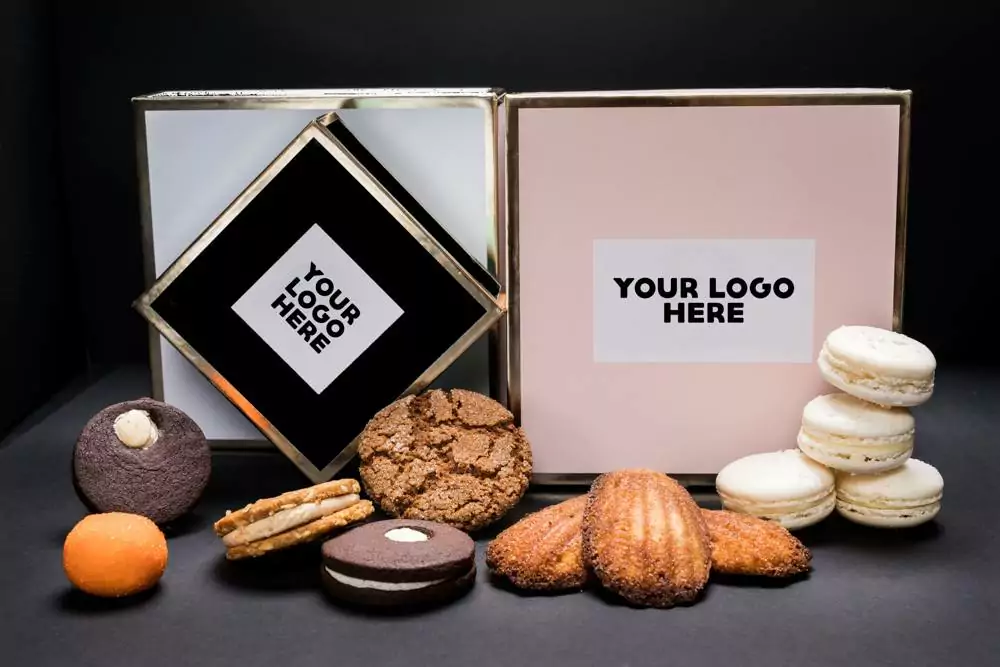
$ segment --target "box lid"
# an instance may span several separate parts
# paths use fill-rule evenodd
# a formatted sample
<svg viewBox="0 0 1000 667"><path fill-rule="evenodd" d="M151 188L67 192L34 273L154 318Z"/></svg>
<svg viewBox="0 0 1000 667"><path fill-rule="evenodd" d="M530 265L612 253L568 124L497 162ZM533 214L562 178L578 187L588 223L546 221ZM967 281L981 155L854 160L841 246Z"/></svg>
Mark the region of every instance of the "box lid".
<svg viewBox="0 0 1000 667"><path fill-rule="evenodd" d="M452 238L350 132L334 112L311 122L135 303L137 310L313 481L331 479L354 455L356 438L373 414L400 396L423 389L500 318L505 309L499 282Z"/></svg>

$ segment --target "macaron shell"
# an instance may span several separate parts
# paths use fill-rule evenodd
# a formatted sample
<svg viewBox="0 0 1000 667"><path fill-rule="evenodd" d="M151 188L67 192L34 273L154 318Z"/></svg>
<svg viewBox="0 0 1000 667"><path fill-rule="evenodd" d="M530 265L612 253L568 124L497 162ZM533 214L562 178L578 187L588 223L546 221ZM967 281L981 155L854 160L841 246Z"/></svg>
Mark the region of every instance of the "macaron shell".
<svg viewBox="0 0 1000 667"><path fill-rule="evenodd" d="M801 529L816 524L830 515L835 510L836 496L831 488L828 492L819 496L798 502L772 503L756 503L735 499L721 493L723 508L730 511L749 515L768 520L774 521L790 531Z"/></svg>
<svg viewBox="0 0 1000 667"><path fill-rule="evenodd" d="M928 522L935 518L941 509L940 501L929 505L905 509L876 509L852 504L837 498L837 510L839 514L849 521L863 525L879 528L903 528L917 526Z"/></svg>
<svg viewBox="0 0 1000 667"><path fill-rule="evenodd" d="M915 430L915 419L907 408L888 408L875 405L846 393L833 393L819 396L813 399L804 407L802 417L802 426L811 430L842 436L862 438L880 438L911 433Z"/></svg>
<svg viewBox="0 0 1000 667"><path fill-rule="evenodd" d="M777 522L788 530L793 531L802 529L816 524L824 520L834 511L836 498L835 494L831 494L820 503L814 507L797 512L773 518Z"/></svg>
<svg viewBox="0 0 1000 667"><path fill-rule="evenodd" d="M799 433L797 439L800 450L812 459L823 465L836 470L853 473L870 473L886 471L901 465L911 456L913 449L913 439L870 438L865 440L836 437L816 432L807 432L804 427Z"/></svg>
<svg viewBox="0 0 1000 667"><path fill-rule="evenodd" d="M828 334L824 346L831 355L845 362L875 374L908 379L922 379L934 374L936 366L936 360L932 352L923 344L907 336L893 331L867 326L843 326Z"/></svg>
<svg viewBox="0 0 1000 667"><path fill-rule="evenodd" d="M852 475L842 474L837 477L837 495L848 502L874 508L906 508L926 505L939 500L943 493L944 481L938 470L929 464L910 457L903 465L883 473L870 475Z"/></svg>
<svg viewBox="0 0 1000 667"><path fill-rule="evenodd" d="M817 361L821 376L830 384L844 392L862 400L886 407L912 407L926 402L933 394L933 379L920 381L893 381L889 376L871 376L857 369L844 368L843 362L830 358L824 346Z"/></svg>
<svg viewBox="0 0 1000 667"><path fill-rule="evenodd" d="M716 476L716 488L722 494L733 498L759 503L793 501L823 496L834 488L834 472L809 458L796 448L782 451L750 455L727 464Z"/></svg>

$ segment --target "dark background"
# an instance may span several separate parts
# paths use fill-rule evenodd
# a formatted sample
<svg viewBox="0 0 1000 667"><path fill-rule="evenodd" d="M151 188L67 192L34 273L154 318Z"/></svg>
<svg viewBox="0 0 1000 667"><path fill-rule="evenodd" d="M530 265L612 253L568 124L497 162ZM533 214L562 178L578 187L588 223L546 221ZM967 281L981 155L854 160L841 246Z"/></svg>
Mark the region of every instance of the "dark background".
<svg viewBox="0 0 1000 667"><path fill-rule="evenodd" d="M121 364L146 362L145 325L129 306L143 289L131 96L166 89L423 86L499 86L509 90L794 86L884 86L914 90L909 229L904 330L928 344L943 363L998 364L1000 354L988 351L998 304L992 281L1000 255L996 208L998 126L987 90L996 78L998 19L996 3L952 0L948 3L673 0L648 3L541 0L526 2L341 2L298 0L128 2L113 0L96 4L56 0L6 0L0 9L0 193L4 214L0 230L3 324L0 328L0 434L71 378Z"/></svg>

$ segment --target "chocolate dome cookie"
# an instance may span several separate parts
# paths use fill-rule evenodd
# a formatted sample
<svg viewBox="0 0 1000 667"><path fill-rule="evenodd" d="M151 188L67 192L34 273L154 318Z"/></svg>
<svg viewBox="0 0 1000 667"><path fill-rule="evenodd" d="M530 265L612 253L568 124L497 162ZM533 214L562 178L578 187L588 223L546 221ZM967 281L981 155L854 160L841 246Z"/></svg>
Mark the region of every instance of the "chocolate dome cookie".
<svg viewBox="0 0 1000 667"><path fill-rule="evenodd" d="M528 485L532 467L531 449L523 431L514 425L512 414L496 401L475 392L456 390L436 390L402 398L380 411L365 427L359 442L360 474L367 493L387 514L396 517L442 522L466 531L478 530L500 518L519 501Z"/></svg>
<svg viewBox="0 0 1000 667"><path fill-rule="evenodd" d="M210 451L205 435L194 421L179 409L148 397L109 406L97 413L85 426L74 448L73 469L75 486L89 507L100 512L124 512L142 515L160 525L186 514L199 499L208 482L211 465Z"/></svg>
<svg viewBox="0 0 1000 667"><path fill-rule="evenodd" d="M453 600L468 591L475 582L475 545L471 538L462 531L440 523L402 519L375 522L358 527L325 542L322 548L322 578L325 589L334 598L355 604L381 607L438 604Z"/></svg>

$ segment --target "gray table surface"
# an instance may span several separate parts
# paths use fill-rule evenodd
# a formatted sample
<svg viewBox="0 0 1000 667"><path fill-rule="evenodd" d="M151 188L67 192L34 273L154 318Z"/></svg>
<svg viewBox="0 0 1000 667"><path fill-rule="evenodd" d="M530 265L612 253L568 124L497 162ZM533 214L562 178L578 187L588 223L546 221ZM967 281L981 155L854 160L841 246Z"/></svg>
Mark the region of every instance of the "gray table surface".
<svg viewBox="0 0 1000 667"><path fill-rule="evenodd" d="M413 615L375 616L332 605L319 591L317 551L310 549L243 564L226 563L210 524L226 510L254 499L305 485L292 466L273 454L217 453L209 490L193 516L169 534L170 558L166 576L150 596L118 603L101 602L71 590L61 568L63 537L85 513L71 486L70 463L74 439L89 417L107 404L146 394L149 381L141 371L117 371L92 385L60 397L0 448L0 665L145 665L238 665L242 667L285 665L504 665L598 665L602 667L683 664L807 667L811 665L1000 666L1000 544L995 491L1000 468L1000 374L945 368L939 374L937 394L917 411L917 457L936 464L946 479L945 505L936 522L908 531L895 532L861 528L834 517L800 535L814 553L814 572L789 586L737 580L714 580L699 604L671 610L631 609L595 592L555 596L523 596L493 581L482 566L474 591L454 605ZM502 524L565 496L532 492ZM481 567L483 547L502 525L479 537ZM713 497L698 498L712 507Z"/></svg>

